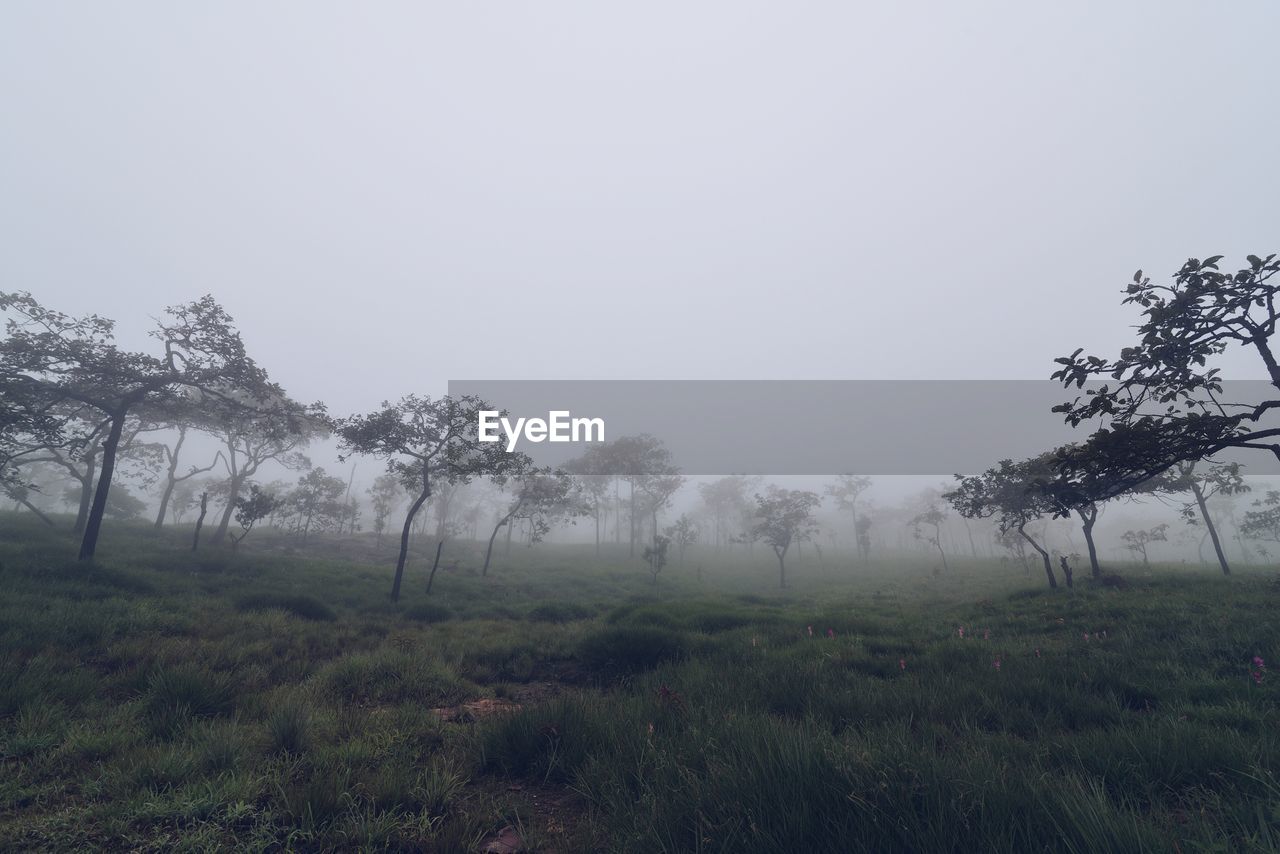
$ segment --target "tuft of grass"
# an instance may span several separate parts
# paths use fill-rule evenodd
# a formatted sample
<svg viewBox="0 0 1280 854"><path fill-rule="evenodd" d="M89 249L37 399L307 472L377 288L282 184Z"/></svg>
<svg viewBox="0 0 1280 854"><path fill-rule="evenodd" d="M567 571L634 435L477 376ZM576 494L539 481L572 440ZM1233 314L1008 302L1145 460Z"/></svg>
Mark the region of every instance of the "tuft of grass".
<svg viewBox="0 0 1280 854"><path fill-rule="evenodd" d="M155 669L148 678L143 698L143 715L153 734L163 737L172 737L184 731L194 718L208 717L230 714L234 709L234 684L230 676L224 673L205 671L190 664Z"/></svg>
<svg viewBox="0 0 1280 854"><path fill-rule="evenodd" d="M403 611L403 616L407 619L418 622L429 623L444 622L454 617L452 610L444 606L429 602L423 602L410 606Z"/></svg>
<svg viewBox="0 0 1280 854"><path fill-rule="evenodd" d="M241 611L281 610L307 620L320 621L332 621L337 619L337 615L333 609L314 597L302 594L257 593L240 597L236 601L236 608Z"/></svg>
<svg viewBox="0 0 1280 854"><path fill-rule="evenodd" d="M300 755L306 752L311 745L312 727L312 717L310 709L300 700L290 699L271 709L266 717L265 726L268 739L269 752Z"/></svg>
<svg viewBox="0 0 1280 854"><path fill-rule="evenodd" d="M571 602L552 602L539 605L530 610L528 614L528 619L537 622L564 623L588 619L596 615L594 610L584 605Z"/></svg>
<svg viewBox="0 0 1280 854"><path fill-rule="evenodd" d="M578 657L588 667L604 673L625 673L641 671L680 657L687 652L689 645L686 637L682 632L650 626L610 626L584 636L578 646Z"/></svg>

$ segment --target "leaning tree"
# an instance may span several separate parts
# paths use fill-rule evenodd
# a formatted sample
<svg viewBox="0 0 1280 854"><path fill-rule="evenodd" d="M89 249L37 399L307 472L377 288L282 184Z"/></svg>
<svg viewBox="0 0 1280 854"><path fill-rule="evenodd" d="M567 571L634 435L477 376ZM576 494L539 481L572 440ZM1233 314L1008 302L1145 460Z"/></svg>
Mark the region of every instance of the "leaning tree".
<svg viewBox="0 0 1280 854"><path fill-rule="evenodd" d="M494 543L500 530L506 526L509 532L516 521L523 521L529 525L531 543L538 542L549 533L555 522L590 513L590 505L579 496L575 479L563 472L546 467L533 469L527 460L511 460L510 468L520 467L520 471L494 478L501 488L511 487L509 502L499 514L488 540L481 575L486 576L491 560Z"/></svg>
<svg viewBox="0 0 1280 854"><path fill-rule="evenodd" d="M21 430L29 433L60 406L87 407L104 426L96 487L87 518L78 558L93 559L124 432L131 417L142 407L159 405L196 393L206 398L266 405L280 391L248 355L230 316L209 295L193 303L168 308L149 334L160 344L158 354L124 351L114 342L114 322L96 315L75 318L43 306L27 292L0 292L0 312L7 314L6 337L0 341L0 393L10 410L21 413L16 419ZM49 437L64 443L67 437Z"/></svg>
<svg viewBox="0 0 1280 854"><path fill-rule="evenodd" d="M1082 389L1083 394L1054 408L1074 427L1097 418L1103 425L1089 441L1105 452L1106 466L1100 467L1077 454L1059 464L1069 475L1077 465L1092 466L1105 488L1103 498L1117 496L1185 461L1200 460L1231 448L1265 450L1280 460L1280 427L1268 418L1280 404L1280 365L1271 343L1277 324L1276 298L1280 287L1280 262L1274 254L1265 257L1247 256L1248 266L1231 273L1218 269L1222 256L1188 260L1167 284L1155 284L1139 270L1127 287L1124 303L1141 307L1143 321L1137 328L1138 341L1114 359L1083 355L1083 348L1055 360L1061 367L1051 376L1068 388ZM1269 390L1243 399L1228 400L1218 370L1210 362L1233 347L1255 352L1267 373Z"/></svg>
<svg viewBox="0 0 1280 854"><path fill-rule="evenodd" d="M1049 586L1056 589L1058 585L1048 550L1027 531L1028 524L1039 518L1060 514L1062 505L1043 488L1053 476L1049 454L1022 461L1003 460L980 475L964 477L957 474L958 486L942 496L965 518L994 518L1002 535L1014 532L1029 544L1041 557ZM1065 578L1068 588L1074 585L1069 571Z"/></svg>

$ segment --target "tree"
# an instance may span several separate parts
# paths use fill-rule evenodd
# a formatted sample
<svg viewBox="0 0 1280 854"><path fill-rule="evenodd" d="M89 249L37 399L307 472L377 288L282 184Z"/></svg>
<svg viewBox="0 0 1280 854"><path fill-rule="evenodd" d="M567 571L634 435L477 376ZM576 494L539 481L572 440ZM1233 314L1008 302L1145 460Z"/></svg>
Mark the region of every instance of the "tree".
<svg viewBox="0 0 1280 854"><path fill-rule="evenodd" d="M388 518L402 499L404 495L404 491L396 477L390 474L385 474L376 478L372 486L367 490L370 497L374 516L373 523L378 545L380 545L382 537L385 531Z"/></svg>
<svg viewBox="0 0 1280 854"><path fill-rule="evenodd" d="M663 531L668 540L675 544L677 548L680 561L683 564L686 547L698 541L700 533L698 526L688 514L682 514L675 522Z"/></svg>
<svg viewBox="0 0 1280 854"><path fill-rule="evenodd" d="M161 355L121 351L114 343L113 322L95 315L76 319L40 305L28 292L0 293L0 311L8 312L7 337L0 344L0 392L12 409L21 412L21 426L29 432L58 405L80 405L96 412L106 427L102 441L100 470L79 553L80 560L93 559L127 421L138 407L163 404L182 394L227 399L236 391L253 401L265 401L275 389L262 369L249 358L229 315L209 296L189 304L169 308L150 334L161 344Z"/></svg>
<svg viewBox="0 0 1280 854"><path fill-rule="evenodd" d="M269 463L273 462L291 471L310 470L311 462L300 450L329 431L329 419L319 403L306 407L281 395L267 406L250 408L242 407L219 407L216 416L210 418L210 431L221 440L224 450L222 457L226 478L220 490L223 494L223 509L218 526L210 539L216 545L225 539L237 499L242 489Z"/></svg>
<svg viewBox="0 0 1280 854"><path fill-rule="evenodd" d="M1083 396L1055 407L1073 427L1097 417L1107 422L1090 440L1095 448L1106 448L1105 498L1117 496L1181 462L1200 460L1232 447L1265 450L1280 458L1280 428L1267 426L1262 419L1280 404L1280 367L1269 342L1276 329L1280 262L1273 256L1247 256L1248 266L1230 274L1219 271L1220 256L1188 260L1168 284L1154 284L1139 269L1126 289L1125 303L1141 307L1144 320L1137 328L1138 344L1124 348L1115 360L1082 355L1083 349L1055 360L1062 367L1051 375L1068 388L1083 389L1086 381L1105 380L1102 385L1086 389ZM1209 363L1232 346L1256 351L1276 392L1255 400L1225 402L1219 371ZM1074 456L1063 464L1082 462Z"/></svg>
<svg viewBox="0 0 1280 854"><path fill-rule="evenodd" d="M1144 566L1149 566L1147 546L1154 542L1162 542L1167 540L1167 524L1163 523L1147 530L1127 530L1121 535L1121 539L1126 543L1126 547L1141 556Z"/></svg>
<svg viewBox="0 0 1280 854"><path fill-rule="evenodd" d="M235 499L236 509L235 517L237 522L241 527L241 533L237 535L230 535L233 551L236 550L257 522L272 514L281 502L274 495L261 489L257 484L250 486L249 494Z"/></svg>
<svg viewBox="0 0 1280 854"><path fill-rule="evenodd" d="M1017 463L1003 459L997 467L989 469L981 475L965 477L957 475L958 487L942 496L965 518L995 518L1001 535L1016 531L1041 557L1049 586L1056 589L1058 585L1048 551L1027 532L1027 525L1036 519L1061 512L1063 505L1060 499L1047 494L1045 483L1053 481L1052 456L1048 454ZM1074 584L1069 575L1066 580L1069 588Z"/></svg>
<svg viewBox="0 0 1280 854"><path fill-rule="evenodd" d="M815 509L822 501L816 493L810 491L786 489L770 484L763 495L755 495L756 508L754 523L749 533L752 540L762 540L771 547L779 563L780 587L786 588L785 557L791 545L812 535L817 530L813 515Z"/></svg>
<svg viewBox="0 0 1280 854"><path fill-rule="evenodd" d="M638 537L638 525L641 513L636 494L638 488L647 497L656 533L656 513L673 491L670 478L678 473L670 453L657 438L647 434L624 436L600 448L601 459L607 467L628 483L629 489L630 544L629 555L633 557Z"/></svg>
<svg viewBox="0 0 1280 854"><path fill-rule="evenodd" d="M874 521L868 516L864 516L859 517L855 525L855 532L857 549L863 561L868 561L872 543L870 532Z"/></svg>
<svg viewBox="0 0 1280 854"><path fill-rule="evenodd" d="M946 518L945 512L933 502L929 502L926 508L911 519L908 524L912 528L915 537L926 542L937 550L941 558L943 572L948 570L947 558L941 542L941 536L942 526Z"/></svg>
<svg viewBox="0 0 1280 854"><path fill-rule="evenodd" d="M872 486L873 482L870 477L847 474L838 476L836 483L827 485L826 494L834 499L837 508L850 513L853 523L856 538L859 527L860 517L858 511L858 503L860 496ZM859 545L858 552L862 560L866 561L866 555Z"/></svg>
<svg viewBox="0 0 1280 854"><path fill-rule="evenodd" d="M318 467L310 471L298 480L296 487L289 494L287 500L296 518L296 532L300 534L304 544L311 530L330 530L340 528L346 519L347 506L342 499L347 484L340 478L329 476L323 467ZM269 506L267 513L272 512Z"/></svg>
<svg viewBox="0 0 1280 854"><path fill-rule="evenodd" d="M478 412L495 408L476 396L442 397L434 401L425 396L407 395L395 404L384 402L378 411L342 419L336 429L345 453L362 453L385 459L388 473L394 475L415 497L408 510L403 527L391 598L398 602L408 552L412 525L417 512L431 496L433 478L439 478L453 482L467 482L479 475L501 475L515 464L515 454L508 454L499 443L478 441Z"/></svg>
<svg viewBox="0 0 1280 854"><path fill-rule="evenodd" d="M1242 536L1255 540L1266 540L1280 543L1280 491L1268 490L1263 499L1254 500L1253 505L1261 509L1246 511L1239 527Z"/></svg>
<svg viewBox="0 0 1280 854"><path fill-rule="evenodd" d="M656 587L658 576L666 564L670 542L670 538L658 534L651 545L645 547L642 554L643 560L648 564L652 580L652 584Z"/></svg>
<svg viewBox="0 0 1280 854"><path fill-rule="evenodd" d="M491 558L494 542L499 532L505 526L509 529L516 520L524 520L529 526L531 543L539 542L550 530L555 521L588 512L586 507L576 493L574 479L562 472L548 468L534 469L526 458L520 471L511 476L499 477L503 485L513 485L510 502L497 519L488 541L481 575L486 577Z"/></svg>
<svg viewBox="0 0 1280 854"><path fill-rule="evenodd" d="M1238 463L1198 465L1196 461L1188 461L1179 464L1170 470L1165 487L1170 492L1180 492L1189 491L1193 497L1193 503L1183 505L1181 512L1188 524L1195 525L1198 518L1203 521L1213 546L1220 568L1224 575L1230 575L1230 569L1217 528L1209 511L1208 501L1218 495L1232 495L1248 492L1250 488L1244 481Z"/></svg>
<svg viewBox="0 0 1280 854"><path fill-rule="evenodd" d="M615 477L609 472L608 445L593 445L580 457L565 463L564 470L576 476L579 486L579 492L589 508L595 527L595 553L600 556L602 519L605 511L609 488Z"/></svg>
<svg viewBox="0 0 1280 854"><path fill-rule="evenodd" d="M698 484L698 490L712 520L712 540L717 549L731 542L742 533L736 523L748 517L752 511L752 503L749 497L759 486L759 479L742 476L728 476L712 482Z"/></svg>
<svg viewBox="0 0 1280 854"><path fill-rule="evenodd" d="M163 457L166 465L165 472L165 482L161 495L154 527L160 529L164 524L171 500L177 487L186 481L212 470L222 458L221 451L216 452L212 461L205 467L191 466L185 474L178 475L180 453L185 442L189 428L185 423L178 423L173 425L176 430L176 436L171 444L167 442L153 443Z"/></svg>

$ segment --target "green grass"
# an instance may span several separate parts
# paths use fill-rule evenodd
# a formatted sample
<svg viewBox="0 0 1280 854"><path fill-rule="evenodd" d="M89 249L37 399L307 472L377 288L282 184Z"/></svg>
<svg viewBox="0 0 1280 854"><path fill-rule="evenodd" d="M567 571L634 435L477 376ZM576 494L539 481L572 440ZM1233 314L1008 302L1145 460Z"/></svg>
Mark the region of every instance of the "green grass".
<svg viewBox="0 0 1280 854"><path fill-rule="evenodd" d="M521 548L479 577L479 547L457 542L458 570L439 575L431 599L424 594L429 548L413 556L401 604L387 601L393 555L367 540L316 542L305 555L268 530L237 552L188 552L184 532L112 528L91 567L73 562L75 542L17 513L0 518L0 850L140 849L472 850L504 825L517 826L537 851L1265 851L1280 848L1280 674L1251 677L1252 657L1280 660L1280 585L1271 569L1241 567L1230 579L1200 567L1117 568L1128 583L1056 591L1000 564L956 559L954 571L934 578L928 558L905 555L870 566L795 561L789 590L779 592L767 554L695 554L689 566L671 565L654 589L643 564L612 548L599 560L590 547ZM441 716L432 710L495 697L522 705L514 714Z"/></svg>

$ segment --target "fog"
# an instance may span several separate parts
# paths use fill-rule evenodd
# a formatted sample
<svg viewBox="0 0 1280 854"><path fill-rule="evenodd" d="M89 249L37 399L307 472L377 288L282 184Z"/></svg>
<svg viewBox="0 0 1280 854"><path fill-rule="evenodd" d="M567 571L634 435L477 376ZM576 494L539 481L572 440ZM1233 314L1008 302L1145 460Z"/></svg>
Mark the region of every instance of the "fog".
<svg viewBox="0 0 1280 854"><path fill-rule="evenodd" d="M212 292L236 319L256 357L298 400L324 399L335 412L363 411L409 390L441 394L448 379L1008 379L1045 378L1054 357L1080 346L1109 353L1126 343L1133 317L1115 297L1134 268L1170 273L1189 255L1256 253L1274 238L1274 86L1280 67L1270 39L1280 16L1271 2L1233 3L1227 10L1195 2L1083 3L1054 9L1006 2L932 6L730 3L472 5L385 3L373 11L332 3L132 4L127 12L97 4L13 3L0 12L0 278L64 310L117 318L123 342L135 345L161 307ZM1259 376L1252 362L1240 362L1237 379Z"/></svg>

